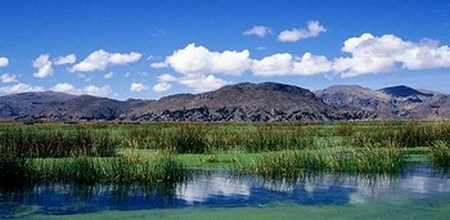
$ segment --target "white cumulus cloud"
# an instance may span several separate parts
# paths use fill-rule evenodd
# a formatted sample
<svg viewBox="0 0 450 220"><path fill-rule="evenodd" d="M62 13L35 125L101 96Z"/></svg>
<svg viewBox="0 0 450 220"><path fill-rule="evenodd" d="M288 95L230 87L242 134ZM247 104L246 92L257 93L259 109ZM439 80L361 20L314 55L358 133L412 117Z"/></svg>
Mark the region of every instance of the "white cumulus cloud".
<svg viewBox="0 0 450 220"><path fill-rule="evenodd" d="M163 74L159 76L158 75L158 80L164 82L173 82L177 80L178 79L174 76L170 74Z"/></svg>
<svg viewBox="0 0 450 220"><path fill-rule="evenodd" d="M113 92L112 88L108 85L102 86L88 85L86 86L80 90L80 93L83 94L91 95L96 96L102 96L104 97L109 95L113 93Z"/></svg>
<svg viewBox="0 0 450 220"><path fill-rule="evenodd" d="M332 71L332 67L333 63L324 56L320 56L314 55L308 52L307 52L300 58L293 62L293 69L292 71L293 75L312 75L330 72Z"/></svg>
<svg viewBox="0 0 450 220"><path fill-rule="evenodd" d="M7 73L5 73L1 75L0 78L1 82L3 83L7 83L18 82L18 80L17 80L15 75Z"/></svg>
<svg viewBox="0 0 450 220"><path fill-rule="evenodd" d="M35 72L34 71L33 76L39 78L44 78L53 74L54 70L52 64L52 63L49 59L49 55L47 54L41 54L37 59L33 61L33 67L37 69L37 72Z"/></svg>
<svg viewBox="0 0 450 220"><path fill-rule="evenodd" d="M369 33L365 33L359 36L350 38L345 41L341 51L351 55L330 59L325 56L318 55L314 55L309 52L304 53L301 57L295 57L291 54L287 53L280 53L265 57L259 60L252 60L251 70L255 75L264 76L301 75L310 75L328 73L338 74L342 77L352 77L364 74L370 74L396 71L397 69L418 70L437 68L450 68L450 47L446 45L440 45L437 41L427 40L416 42L406 41L392 34L388 34L378 37Z"/></svg>
<svg viewBox="0 0 450 220"><path fill-rule="evenodd" d="M249 50L244 50L240 52L236 51L228 51L218 52L212 51L202 46L197 46L193 43L182 49L176 51L171 55L166 58L165 63L178 72L184 75L199 74L199 75L219 73L234 75L241 75L249 66Z"/></svg>
<svg viewBox="0 0 450 220"><path fill-rule="evenodd" d="M177 81L178 79L174 76L170 74L163 74L157 77L159 82L155 85L152 88L154 92L163 92L168 90L172 87L172 83Z"/></svg>
<svg viewBox="0 0 450 220"><path fill-rule="evenodd" d="M268 27L259 25L256 25L249 29L244 32L243 31L243 35L248 36L257 36L262 38L271 33L271 31Z"/></svg>
<svg viewBox="0 0 450 220"><path fill-rule="evenodd" d="M309 38L317 37L320 33L325 32L326 32L326 28L323 26L317 21L308 21L307 24L308 25L307 29L303 28L294 28L287 30L282 31L278 36L278 40L282 42L297 42L297 41Z"/></svg>
<svg viewBox="0 0 450 220"><path fill-rule="evenodd" d="M416 70L436 68L450 68L450 48L446 45L440 45L433 41L425 41L416 43L409 41L405 41L395 35L387 34L380 37L376 37L369 33L365 33L360 36L347 39L341 51L352 54L348 57L340 57L335 59L333 67L334 71L340 73L344 77L349 77L372 73L391 72L399 68L411 70Z"/></svg>
<svg viewBox="0 0 450 220"><path fill-rule="evenodd" d="M0 87L0 91L6 93L20 93L29 92L40 91L44 91L44 88L39 86L34 86L27 84L21 83L16 84L11 86L8 86Z"/></svg>
<svg viewBox="0 0 450 220"><path fill-rule="evenodd" d="M211 74L207 75L195 75L185 76L178 79L179 83L193 89L196 92L204 92L214 90L224 86L231 83L222 79L218 78Z"/></svg>
<svg viewBox="0 0 450 220"><path fill-rule="evenodd" d="M157 62L156 63L152 63L151 62L150 67L157 69L166 68L168 67L168 64L165 62Z"/></svg>
<svg viewBox="0 0 450 220"><path fill-rule="evenodd" d="M99 70L102 71L111 66L120 65L125 65L131 63L136 62L142 58L142 54L135 52L127 53L129 54L123 53L109 53L104 50L100 49L100 50L95 51L88 55L84 60L79 63L74 65L70 70L72 72L90 72Z"/></svg>
<svg viewBox="0 0 450 220"><path fill-rule="evenodd" d="M9 59L5 57L0 57L0 67L5 67L9 65Z"/></svg>
<svg viewBox="0 0 450 220"><path fill-rule="evenodd" d="M132 83L130 86L130 91L134 92L138 92L148 90L149 88L149 86L145 84L141 83Z"/></svg>
<svg viewBox="0 0 450 220"><path fill-rule="evenodd" d="M177 77L168 74L160 75L158 84L153 87L153 91L165 91L171 88L173 81L193 89L196 92L201 92L208 91L222 87L230 82L217 77L215 74L219 74L239 76L246 71L251 71L254 75L265 76L290 75L309 75L323 73L331 71L332 62L323 56L317 56L310 53L305 53L302 57L296 58L292 55L288 53L280 53L265 57L259 60L255 59L251 59L248 50L244 50L240 52L233 51L213 52L202 46L197 46L194 44L189 44L186 48L175 51L172 55L166 57L165 64L182 75Z"/></svg>
<svg viewBox="0 0 450 220"><path fill-rule="evenodd" d="M325 56L317 56L307 52L302 57L294 58L290 53L275 54L264 58L260 60L254 60L252 66L251 70L255 75L264 76L273 76L296 75L311 75L325 73L332 71L332 62L328 60Z"/></svg>
<svg viewBox="0 0 450 220"><path fill-rule="evenodd" d="M217 77L213 74L219 74L239 76L250 68L251 62L249 50L237 51L231 51L227 50L222 52L212 51L202 46L198 46L193 43L191 43L184 48L177 50L171 55L166 57L164 62L160 63L155 63L152 67L170 67L180 74L182 76L177 77L167 74L161 75L159 78L159 83L153 87L153 90L161 92L170 89L174 81L193 89L196 92L202 92L216 89L230 83Z"/></svg>
<svg viewBox="0 0 450 220"><path fill-rule="evenodd" d="M292 64L293 58L291 54L287 53L278 53L280 54L276 54L269 56L262 58L264 59L258 60L254 60L252 66L252 70L255 75L267 76L274 75L287 75L291 73L293 68Z"/></svg>
<svg viewBox="0 0 450 220"><path fill-rule="evenodd" d="M450 68L450 47L429 39L418 42L406 41L392 34L388 34L377 37L367 32L359 36L350 38L345 41L341 50L349 55L331 58L306 52L299 56L288 53L278 53L257 59L251 59L247 49L240 52L227 50L222 52L211 51L207 48L190 44L184 48L178 50L157 65L170 67L181 76L164 75L160 76L158 84L153 87L154 91L167 91L175 82L193 89L196 93L219 88L229 82L215 76L221 74L239 76L246 71L258 76L275 76L298 75L306 76L320 74L336 74L342 77L352 77L360 75L395 71L399 69L416 70L439 68ZM301 36L315 36L326 30L317 22L310 21L308 25L308 34L301 34Z"/></svg>
<svg viewBox="0 0 450 220"><path fill-rule="evenodd" d="M69 83L59 83L54 86L50 88L51 91L69 93L69 94L80 95L84 94L89 95L105 97L111 95L113 92L112 88L108 85L101 86L89 85L84 86L86 87L81 88L77 88L71 84Z"/></svg>
<svg viewBox="0 0 450 220"><path fill-rule="evenodd" d="M71 93L75 93L75 88L72 84L66 83L59 83L49 89L52 91L58 92Z"/></svg>
<svg viewBox="0 0 450 220"><path fill-rule="evenodd" d="M70 55L63 56L57 57L59 58L54 59L53 63L55 63L53 64L57 66L59 65L72 64L76 62L76 58L75 54L68 54Z"/></svg>
<svg viewBox="0 0 450 220"><path fill-rule="evenodd" d="M152 88L154 92L163 92L169 90L172 86L172 84L167 82L161 82L157 83L157 84L152 87L154 88Z"/></svg>

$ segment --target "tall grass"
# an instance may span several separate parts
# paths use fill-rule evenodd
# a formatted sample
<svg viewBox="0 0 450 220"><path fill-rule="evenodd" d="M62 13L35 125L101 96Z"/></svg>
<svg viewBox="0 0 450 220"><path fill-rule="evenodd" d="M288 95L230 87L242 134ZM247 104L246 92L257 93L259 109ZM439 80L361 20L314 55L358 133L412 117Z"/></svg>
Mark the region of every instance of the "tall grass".
<svg viewBox="0 0 450 220"><path fill-rule="evenodd" d="M390 143L394 143L401 147L428 147L433 145L436 141L445 140L450 140L450 123L445 122L433 123L405 122L407 123L402 123L394 124L392 123L370 126L366 129L355 132L352 142L352 145L357 147L372 146L382 146Z"/></svg>
<svg viewBox="0 0 450 220"><path fill-rule="evenodd" d="M450 169L450 142L440 141L436 141L431 148L430 153L430 158L433 165L438 168L447 170Z"/></svg>
<svg viewBox="0 0 450 220"><path fill-rule="evenodd" d="M402 169L405 157L401 148L425 146L430 148L430 159L436 165L450 167L450 122L428 123L409 122L405 123L375 123L367 124L359 123L321 124L140 124L133 125L127 124L62 125L42 124L15 126L0 126L0 184L23 182L53 182L58 181L89 184L99 182L123 184L175 181L184 176L185 168L176 155L165 153L158 153L151 157L135 154L117 156L116 148L140 148L153 149L158 152L168 151L183 154L212 154L208 161L215 161L213 153L225 151L254 153L261 156L250 164L237 162L236 169L242 172L253 172L264 175L292 175L299 172L374 173L395 173Z"/></svg>
<svg viewBox="0 0 450 220"><path fill-rule="evenodd" d="M124 138L122 146L133 148L153 149L162 150L169 149L179 153L196 153L194 154L209 152L214 147L220 148L225 147L217 142L224 143L219 140L224 137L223 136L212 138L207 127L208 126L197 124L186 124L164 125L158 124L156 125L144 125L136 127L130 127L128 126L123 130L122 135ZM213 146L214 142L217 145Z"/></svg>
<svg viewBox="0 0 450 220"><path fill-rule="evenodd" d="M169 147L168 139L168 135L172 132L170 128L168 130L166 127L159 125L128 125L126 126L120 126L118 130L121 130L120 135L122 138L122 146L125 147L131 148L154 149L163 149Z"/></svg>
<svg viewBox="0 0 450 220"><path fill-rule="evenodd" d="M258 159L254 161L249 165L235 167L239 172L248 172L270 177L285 176L294 176L310 172L352 173L364 174L371 173L376 173L380 174L384 173L391 174L399 173L403 168L405 162L405 158L400 149L391 147L389 148L363 148L359 149L349 148L337 148L318 150L286 151L279 153L264 154Z"/></svg>
<svg viewBox="0 0 450 220"><path fill-rule="evenodd" d="M174 132L170 134L169 139L170 137L170 147L178 153L205 153L209 151L211 147L207 140L208 131L205 127L197 125L198 126L188 125L183 125L185 126L180 126L174 130Z"/></svg>
<svg viewBox="0 0 450 220"><path fill-rule="evenodd" d="M314 147L314 138L306 134L304 129L294 128L291 130L282 130L276 127L260 125L253 130L246 132L242 133L238 140L241 142L236 145L242 146L241 148L249 152L273 151L291 149L305 149Z"/></svg>
<svg viewBox="0 0 450 220"><path fill-rule="evenodd" d="M38 125L18 127L0 127L0 146L15 146L21 153L30 157L64 157L76 155L99 156L113 156L116 146L127 148L140 148L160 150L170 148L179 153L209 153L213 151L222 151L239 150L249 152L257 152L304 149L314 149L325 143L330 146L381 147L394 143L401 147L409 147L430 146L435 142L441 140L450 142L450 122L428 123L408 122L406 123L372 123L368 124L358 123L323 124L174 124L124 124L65 125Z"/></svg>
<svg viewBox="0 0 450 220"><path fill-rule="evenodd" d="M120 157L112 163L113 172L111 173L113 176L113 182L120 183L141 183L164 182L178 182L184 180L188 174L183 163L175 155L168 152L161 152L151 157L131 156Z"/></svg>
<svg viewBox="0 0 450 220"><path fill-rule="evenodd" d="M151 157L144 157L137 155L122 156L115 158L100 158L86 157L55 159L34 159L30 161L29 169L32 171L31 179L36 183L50 183L55 182L70 183L84 185L90 185L95 183L110 184L129 185L133 184L150 185L159 182L179 182L185 179L188 173L185 168L182 162L177 159L176 156L168 153L159 153Z"/></svg>
<svg viewBox="0 0 450 220"><path fill-rule="evenodd" d="M4 129L0 130L0 149L13 149L20 157L35 158L41 157L45 158L50 157L88 156L100 156L104 157L109 156L115 156L118 141L114 138L106 131L95 130L83 127L78 127L66 129L56 128L22 127L13 127Z"/></svg>
<svg viewBox="0 0 450 220"><path fill-rule="evenodd" d="M314 135L310 132L315 131L313 127L284 125L230 125L208 124L176 124L174 125L142 125L138 127L131 128L127 127L123 132L123 142L122 146L134 148L159 149L163 149L170 148L179 153L208 153L212 151L216 151L241 150L249 152L272 151L287 149L302 149L314 147Z"/></svg>

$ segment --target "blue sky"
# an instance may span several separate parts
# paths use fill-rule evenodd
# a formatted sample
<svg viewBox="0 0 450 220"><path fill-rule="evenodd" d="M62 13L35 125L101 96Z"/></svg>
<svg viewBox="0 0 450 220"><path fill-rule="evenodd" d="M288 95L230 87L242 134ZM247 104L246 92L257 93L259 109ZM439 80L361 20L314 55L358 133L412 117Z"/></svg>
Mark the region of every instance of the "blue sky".
<svg viewBox="0 0 450 220"><path fill-rule="evenodd" d="M357 84L376 89L381 87L402 84L450 93L450 28L450 1L377 1L362 0L295 1L279 0L275 1L189 0L178 1L122 0L68 0L2 0L0 6L0 95L35 90L51 90L80 94L84 93L120 99L135 98L151 99L175 93L208 91L230 83L272 81L293 84L312 90L320 89L335 84Z"/></svg>

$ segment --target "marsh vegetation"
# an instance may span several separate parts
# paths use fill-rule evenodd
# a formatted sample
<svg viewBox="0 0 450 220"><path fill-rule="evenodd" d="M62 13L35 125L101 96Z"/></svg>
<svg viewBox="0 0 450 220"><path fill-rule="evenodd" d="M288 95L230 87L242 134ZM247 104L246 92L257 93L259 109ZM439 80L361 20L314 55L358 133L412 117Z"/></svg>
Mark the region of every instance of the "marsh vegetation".
<svg viewBox="0 0 450 220"><path fill-rule="evenodd" d="M450 166L450 122L412 122L372 123L286 124L204 124L200 123L126 124L99 123L87 124L9 124L0 126L0 186L6 187L40 183L52 183L57 182L83 184L151 184L157 182L179 182L189 177L190 169L221 169L238 173L249 173L273 177L286 177L313 172L328 173L399 174L409 162L417 160L427 160L435 166L444 169Z"/></svg>

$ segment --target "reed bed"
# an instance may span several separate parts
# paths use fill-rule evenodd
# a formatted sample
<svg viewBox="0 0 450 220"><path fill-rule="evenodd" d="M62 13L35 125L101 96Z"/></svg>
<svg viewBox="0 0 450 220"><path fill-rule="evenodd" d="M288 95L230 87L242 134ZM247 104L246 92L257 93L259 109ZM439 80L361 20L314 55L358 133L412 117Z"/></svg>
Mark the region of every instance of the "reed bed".
<svg viewBox="0 0 450 220"><path fill-rule="evenodd" d="M273 151L287 149L302 149L314 147L314 134L312 134L313 129L308 129L298 126L288 127L290 126L258 125L253 125L239 126L231 125L181 124L183 125L146 127L132 128L124 132L124 140L122 146L134 148L155 149L172 149L179 153L209 153L212 151L218 151L241 150L250 152Z"/></svg>
<svg viewBox="0 0 450 220"><path fill-rule="evenodd" d="M8 125L0 126L0 185L21 185L15 183L53 182L62 181L82 184L101 183L125 184L176 181L186 177L186 164L180 159L179 154L205 154L209 163L216 163L216 153L251 155L252 163L242 163L233 159L230 163L237 172L250 172L268 176L287 176L305 172L362 173L399 173L405 164L405 148L424 147L430 151L429 158L434 165L442 167L450 167L450 122L353 123L308 124L192 124L176 123L154 124L50 124ZM150 156L137 153L125 154L117 154L118 147L132 152L136 149L150 149Z"/></svg>
<svg viewBox="0 0 450 220"><path fill-rule="evenodd" d="M210 151L211 145L207 139L208 131L204 126L198 126L186 125L184 126L180 126L175 129L169 136L170 147L178 153L205 153Z"/></svg>
<svg viewBox="0 0 450 220"><path fill-rule="evenodd" d="M308 173L319 173L323 172L336 173L375 174L396 174L401 172L405 163L405 158L400 149L389 147L391 148L362 148L358 149L350 148L334 148L321 150L287 151L269 154L264 154L259 158L253 161L250 165L239 166L235 168L242 173L255 173L263 176L272 177L290 177Z"/></svg>
<svg viewBox="0 0 450 220"><path fill-rule="evenodd" d="M213 151L228 151L239 150L253 153L270 151L287 150L314 149L327 142L329 147L340 146L365 147L381 147L392 145L403 147L431 147L437 140L450 141L450 122L434 122L430 123L410 122L380 123L356 123L346 122L335 124L252 124L244 125L200 124L184 124L142 125L125 131L122 146L129 147L151 149L162 149L171 148L180 153L209 153Z"/></svg>
<svg viewBox="0 0 450 220"><path fill-rule="evenodd" d="M169 183L183 181L188 175L184 165L176 156L169 153L159 153L149 157L134 155L121 156L114 158L85 157L50 159L33 159L28 161L28 168L31 172L30 181L34 183L56 183L54 182L85 185L100 184L108 184L131 185L135 184L146 185L150 185L159 182Z"/></svg>
<svg viewBox="0 0 450 220"><path fill-rule="evenodd" d="M118 128L120 135L122 138L122 146L126 148L154 149L163 149L169 147L168 136L171 130L159 125L127 125L125 126L121 126Z"/></svg>
<svg viewBox="0 0 450 220"><path fill-rule="evenodd" d="M243 149L248 152L274 151L291 149L292 150L297 149L301 149L314 148L315 144L314 140L314 136L310 136L305 130L297 128L293 128L292 130L279 130L278 131L276 127L260 126L253 130L245 133L239 138L240 142L238 145Z"/></svg>
<svg viewBox="0 0 450 220"><path fill-rule="evenodd" d="M21 126L0 126L0 147L17 148L21 153L30 157L64 157L77 155L96 156L114 156L116 148L135 148L160 150L171 149L181 153L210 153L216 151L232 151L237 150L249 152L259 152L285 150L314 149L328 142L329 147L341 146L364 147L383 147L393 143L400 147L430 147L437 141L443 141L450 142L450 122L435 122L427 123L423 122L373 123L347 123L315 124L210 124L202 123L190 124L176 123L154 124L101 124L49 125L45 124Z"/></svg>
<svg viewBox="0 0 450 220"><path fill-rule="evenodd" d="M0 129L0 149L7 151L12 151L21 157L32 158L46 158L51 157L56 158L60 157L81 156L98 156L103 157L114 156L119 142L108 132L85 127L73 127L68 129L39 127L24 127L11 127Z"/></svg>
<svg viewBox="0 0 450 220"><path fill-rule="evenodd" d="M440 169L449 170L450 168L450 142L440 141L436 141L431 148L430 153L430 159L433 165L438 168Z"/></svg>
<svg viewBox="0 0 450 220"><path fill-rule="evenodd" d="M437 141L441 141L443 140L450 141L450 123L448 122L422 123L416 122L406 122L402 123L387 123L371 126L365 129L361 129L356 131L352 141L352 145L357 147L372 146L379 146L386 145L390 143L394 143L401 147L430 147Z"/></svg>

